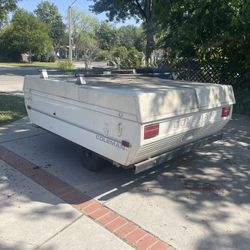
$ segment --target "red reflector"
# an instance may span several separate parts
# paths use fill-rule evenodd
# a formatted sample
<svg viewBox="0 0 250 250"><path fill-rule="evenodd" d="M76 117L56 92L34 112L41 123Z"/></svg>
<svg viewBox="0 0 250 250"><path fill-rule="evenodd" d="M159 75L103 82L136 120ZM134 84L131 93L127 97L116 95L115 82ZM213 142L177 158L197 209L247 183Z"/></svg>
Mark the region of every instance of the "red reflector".
<svg viewBox="0 0 250 250"><path fill-rule="evenodd" d="M130 147L130 143L124 140L123 139L121 143L122 145L122 146L126 147Z"/></svg>
<svg viewBox="0 0 250 250"><path fill-rule="evenodd" d="M144 139L149 139L154 137L158 135L159 133L159 124L153 124L151 125L146 125L144 128Z"/></svg>
<svg viewBox="0 0 250 250"><path fill-rule="evenodd" d="M230 115L231 107L229 106L225 107L222 108L221 117L228 117Z"/></svg>
<svg viewBox="0 0 250 250"><path fill-rule="evenodd" d="M27 109L31 110L31 106L29 105L27 105Z"/></svg>

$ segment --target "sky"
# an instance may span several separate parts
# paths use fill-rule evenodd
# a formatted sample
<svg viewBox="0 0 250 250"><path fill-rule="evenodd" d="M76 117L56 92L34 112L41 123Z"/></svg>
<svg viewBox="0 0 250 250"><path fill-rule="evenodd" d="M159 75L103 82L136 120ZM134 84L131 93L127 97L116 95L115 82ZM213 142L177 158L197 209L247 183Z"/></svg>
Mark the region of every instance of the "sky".
<svg viewBox="0 0 250 250"><path fill-rule="evenodd" d="M95 15L95 14L89 11L89 7L93 2L90 0L77 0L74 4L73 6L76 8L86 12L87 14L95 16L100 20L102 21L107 19L105 14L103 13L99 15ZM61 15L65 18L67 17L67 9L69 5L71 5L74 0L51 0L48 2L54 3L58 8ZM22 0L18 2L18 6L30 12L33 12L36 8L36 6L42 1L40 0ZM124 23L113 23L117 26L127 25L131 24L136 25L136 23L134 19L129 19Z"/></svg>

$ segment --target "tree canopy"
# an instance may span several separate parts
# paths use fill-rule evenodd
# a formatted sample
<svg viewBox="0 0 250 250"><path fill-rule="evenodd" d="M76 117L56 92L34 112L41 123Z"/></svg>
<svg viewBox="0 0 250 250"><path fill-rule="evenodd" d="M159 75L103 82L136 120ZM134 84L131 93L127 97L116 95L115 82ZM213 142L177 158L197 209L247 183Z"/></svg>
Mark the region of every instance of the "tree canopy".
<svg viewBox="0 0 250 250"><path fill-rule="evenodd" d="M142 26L139 26L129 25L127 26L123 26L119 28L117 32L118 34L119 46L123 46L127 48L127 49L136 48L137 50L145 52L146 45L145 41L145 37Z"/></svg>
<svg viewBox="0 0 250 250"><path fill-rule="evenodd" d="M157 8L157 20L160 25L161 29L162 46L171 48L171 55L173 60L178 60L181 58L194 58L209 63L217 63L223 66L227 67L227 71L232 71L245 74L250 64L250 2L247 0L236 0L226 1L220 0L216 1L204 0L199 1L193 0L181 0L177 2L161 0L159 0Z"/></svg>
<svg viewBox="0 0 250 250"><path fill-rule="evenodd" d="M145 43L145 37L143 32L143 28L141 26L139 27L133 25L123 26L119 28L116 27L107 22L102 22L96 31L96 37L98 41L100 49L106 50L110 51L116 47L125 47L129 50L130 49L135 48L140 51L145 51L146 44Z"/></svg>
<svg viewBox="0 0 250 250"><path fill-rule="evenodd" d="M92 5L91 10L98 14L105 12L110 21L116 20L119 21L125 20L127 18L134 17L142 20L144 25L146 36L147 43L146 44L146 60L149 64L151 54L154 48L155 44L154 35L156 30L155 19L156 0L119 0L115 1L105 0L93 0L94 4Z"/></svg>
<svg viewBox="0 0 250 250"><path fill-rule="evenodd" d="M65 24L63 22L62 17L59 13L58 8L55 4L51 3L48 1L41 1L43 2L39 3L35 11L34 12L39 20L48 26L50 38L51 36L53 43L53 45L55 48L62 44L62 42L65 36L65 31L64 33L65 28Z"/></svg>
<svg viewBox="0 0 250 250"><path fill-rule="evenodd" d="M94 33L96 29L100 26L100 24L99 20L95 17L87 14L86 12L78 10L79 9L73 8L72 9L72 24L73 34L78 32L82 31L90 33Z"/></svg>
<svg viewBox="0 0 250 250"><path fill-rule="evenodd" d="M111 25L106 22L102 22L95 32L96 34L96 38L97 38L100 49L105 50L111 51L113 48L117 46L118 42L118 32L115 26Z"/></svg>
<svg viewBox="0 0 250 250"><path fill-rule="evenodd" d="M72 8L72 27L73 31L72 34L73 42L75 49L75 53L78 60L83 59L87 68L91 66L90 65L94 58L96 52L98 48L95 32L98 28L100 25L100 23L97 18L94 17L89 15L82 11L75 9L77 8Z"/></svg>
<svg viewBox="0 0 250 250"><path fill-rule="evenodd" d="M15 52L17 54L25 53L28 52L31 56L31 53L41 54L46 53L47 49L51 46L51 40L48 33L48 29L46 25L39 21L34 15L23 10L19 9L15 13L9 27L7 27L2 37L3 45L3 49L7 51Z"/></svg>
<svg viewBox="0 0 250 250"><path fill-rule="evenodd" d="M0 27L5 20L7 16L8 12L14 11L17 7L17 4L18 0L0 0Z"/></svg>

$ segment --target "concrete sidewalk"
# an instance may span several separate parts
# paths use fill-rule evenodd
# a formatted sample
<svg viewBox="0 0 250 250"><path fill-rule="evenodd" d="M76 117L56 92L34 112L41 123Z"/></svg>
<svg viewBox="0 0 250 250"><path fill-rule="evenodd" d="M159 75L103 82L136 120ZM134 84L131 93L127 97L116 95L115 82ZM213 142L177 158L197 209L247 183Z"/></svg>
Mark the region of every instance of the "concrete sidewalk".
<svg viewBox="0 0 250 250"><path fill-rule="evenodd" d="M135 176L130 171L114 168L108 168L98 173L93 173L82 168L75 145L67 140L33 127L24 119L0 129L0 143L3 147L28 160L40 169L62 180L81 192L93 198L98 202L171 245L177 249L231 249L248 250L250 245L249 225L250 221L250 137L249 118L244 116L236 116L225 130L225 139L221 141L197 151L193 154L170 163L163 168L157 169ZM48 221L54 221L55 225L50 222L51 230L45 233L46 237L39 236L33 241L23 240L31 229L22 228L23 223L16 208L8 212L4 204L12 199L11 190L6 192L4 202L1 200L0 208L4 218L18 217L14 225L22 225L14 229L19 233L13 234L8 230L8 236L3 233L7 229L0 228L0 241L3 246L8 246L8 241L15 249L15 241L23 242L25 249L25 244L41 245L46 249L77 249L77 245L82 249L114 249L130 249L129 245L119 239L115 233L111 233L92 220L80 215L74 208L19 173L15 170L14 172L23 178L17 178L12 180L13 185L19 185L16 190L21 190L20 183L27 183L31 182L31 190L39 189L34 196L25 195L21 200L28 200L28 204L48 207ZM28 213L28 218L42 218L47 221L47 210L41 213L36 213L36 209L27 206L23 213ZM36 233L42 232L41 219L32 220ZM0 184L7 188L6 179L7 172L2 172L3 180ZM64 210L73 215L62 219L58 214L63 214ZM4 165L3 169L12 169L4 163L0 163ZM90 239L93 234L96 242ZM47 203L45 199L54 201ZM104 245L107 241L111 245ZM78 219L74 224L69 224ZM44 196L49 198L37 198Z"/></svg>
<svg viewBox="0 0 250 250"><path fill-rule="evenodd" d="M13 249L17 250L38 249L126 249L132 249L131 247L97 224L57 197L49 192L2 161L0 161L0 249Z"/></svg>
<svg viewBox="0 0 250 250"><path fill-rule="evenodd" d="M14 171L11 175L4 172L0 175L5 184L2 189L6 191L7 198L25 195L20 199L29 202L29 206L17 203L9 214L13 213L15 218L12 225L7 218L3 224L3 231L6 226L5 234L0 234L0 239L3 239L2 245L7 249L8 246L5 242L16 242L24 249L30 248L35 249L39 248L46 249L65 249L65 245L70 249L132 249L133 246L139 249L150 249L154 250L159 249L171 249L171 247L163 242L158 238L144 230L138 225L128 220L122 216L88 196L86 196L84 191L79 191L67 182L62 181L56 177L56 173L52 175L46 170L21 157L14 153L13 148L8 151L5 145L19 142L23 145L24 142L29 139L36 139L40 140L43 135L50 135L39 128L34 128L27 122L27 118L25 118L1 128L0 133L0 159L2 159L2 167L3 171L8 170ZM76 214L76 217L64 215L67 221L62 227L53 231L48 230L48 235L42 233L55 219L56 221L55 225L62 223L58 215L50 219L50 210L58 210L57 206L62 204ZM20 207L23 206L23 210L32 217L36 217L38 220L31 220L28 224L22 222L18 215L18 211L15 210L16 206ZM38 192L44 193L45 197L49 194L52 197L48 200L39 198ZM16 224L24 225L24 230L21 226L16 228L16 234L13 235L11 229ZM37 236L32 234L35 227L39 228L33 232L44 234L42 240ZM27 199L27 194L26 190L21 188L28 188L29 194L36 193ZM44 207L44 203L56 206L55 208ZM11 191L11 186L19 185L15 191ZM22 234L29 235L32 229L31 236L26 239ZM14 181L13 185L7 182L12 180ZM6 203L0 204L0 209ZM10 246L14 250L17 246ZM1 216L6 217L5 212ZM21 190L19 194L16 190ZM24 176L18 172L19 170ZM52 215L56 215L55 211ZM36 181L33 184L32 180ZM62 211L65 211L63 206ZM40 188L41 190L35 191Z"/></svg>

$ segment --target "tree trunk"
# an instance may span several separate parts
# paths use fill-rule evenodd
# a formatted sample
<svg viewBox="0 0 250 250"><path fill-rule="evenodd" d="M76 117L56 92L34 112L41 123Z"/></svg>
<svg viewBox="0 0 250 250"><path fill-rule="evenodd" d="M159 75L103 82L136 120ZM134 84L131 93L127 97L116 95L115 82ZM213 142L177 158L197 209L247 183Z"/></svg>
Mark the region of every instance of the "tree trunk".
<svg viewBox="0 0 250 250"><path fill-rule="evenodd" d="M145 6L146 19L145 23L146 33L146 41L147 39L146 46L146 62L147 66L149 66L151 62L151 55L154 49L155 43L154 37L155 29L155 25L154 21L155 17L155 0L147 0Z"/></svg>
<svg viewBox="0 0 250 250"><path fill-rule="evenodd" d="M31 49L29 51L28 60L30 64L32 62L31 57L32 56Z"/></svg>
<svg viewBox="0 0 250 250"><path fill-rule="evenodd" d="M154 33L154 25L155 24L147 22L149 23L146 24L146 63L147 67L149 67L151 62L151 55L153 51L155 46Z"/></svg>

